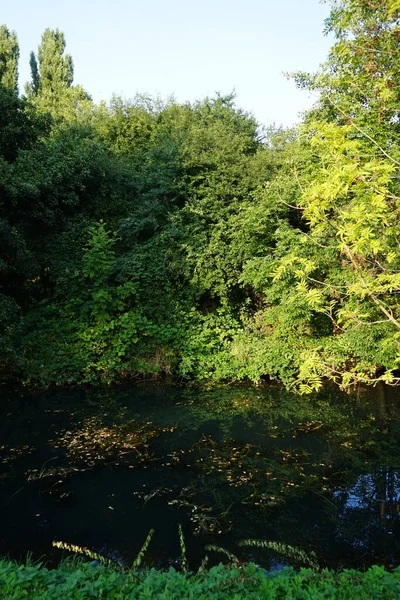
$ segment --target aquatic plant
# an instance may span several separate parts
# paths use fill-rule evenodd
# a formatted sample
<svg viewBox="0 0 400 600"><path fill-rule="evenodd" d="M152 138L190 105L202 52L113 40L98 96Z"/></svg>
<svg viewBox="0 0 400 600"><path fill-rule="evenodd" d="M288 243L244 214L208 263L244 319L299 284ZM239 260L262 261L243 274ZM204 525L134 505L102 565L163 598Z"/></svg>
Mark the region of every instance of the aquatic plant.
<svg viewBox="0 0 400 600"><path fill-rule="evenodd" d="M69 551L79 555L85 556L102 564L114 565L115 566L121 566L117 561L105 556L86 547L61 541L53 541L52 546L59 549ZM137 569L141 566L145 552L146 552L154 534L154 529L150 529L150 530L141 548L133 562L131 569L133 570Z"/></svg>
<svg viewBox="0 0 400 600"><path fill-rule="evenodd" d="M187 572L188 570L188 563L187 559L186 546L184 538L183 530L181 524L179 524L178 527L180 545L181 553L181 563L182 571Z"/></svg>
<svg viewBox="0 0 400 600"><path fill-rule="evenodd" d="M53 541L52 546L59 549L68 551L93 559L91 560L96 560L103 564L118 564L112 560L86 547L75 544L70 544L66 542L60 541Z"/></svg>
<svg viewBox="0 0 400 600"><path fill-rule="evenodd" d="M150 529L150 530L139 552L134 560L132 564L132 569L137 569L141 565L144 555L147 550L152 538L154 534L154 529Z"/></svg>
<svg viewBox="0 0 400 600"><path fill-rule="evenodd" d="M299 548L286 544L278 542L263 540L249 539L247 540L243 540L239 542L239 546L248 546L269 549L274 551L292 560L308 566L317 571L321 569L316 555L313 551L307 552Z"/></svg>
<svg viewBox="0 0 400 600"><path fill-rule="evenodd" d="M221 553L225 555L233 565L237 566L241 565L239 560L233 553L226 549L220 546L211 544L212 545L208 545L204 548L208 551L212 551L217 553Z"/></svg>

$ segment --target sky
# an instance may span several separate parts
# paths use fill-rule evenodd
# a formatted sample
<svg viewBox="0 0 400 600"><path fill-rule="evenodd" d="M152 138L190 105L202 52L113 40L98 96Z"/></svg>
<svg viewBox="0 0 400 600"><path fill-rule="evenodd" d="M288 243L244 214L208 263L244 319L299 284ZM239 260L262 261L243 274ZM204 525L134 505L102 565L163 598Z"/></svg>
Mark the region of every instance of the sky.
<svg viewBox="0 0 400 600"><path fill-rule="evenodd" d="M45 28L58 28L66 34L67 52L73 56L75 71L74 83L82 85L96 101L109 100L114 93L128 99L139 93L159 95L163 98L173 96L180 102L198 100L217 92L227 94L235 90L239 107L254 114L261 125L291 125L299 120L299 113L311 106L315 99L309 92L297 90L293 82L286 79L283 73L300 70L313 72L326 59L332 40L323 35L323 22L330 8L318 0L169 0L70 0L62 2L55 0L0 0L0 23L17 32L20 45L20 90L29 78L29 52L36 51Z"/></svg>

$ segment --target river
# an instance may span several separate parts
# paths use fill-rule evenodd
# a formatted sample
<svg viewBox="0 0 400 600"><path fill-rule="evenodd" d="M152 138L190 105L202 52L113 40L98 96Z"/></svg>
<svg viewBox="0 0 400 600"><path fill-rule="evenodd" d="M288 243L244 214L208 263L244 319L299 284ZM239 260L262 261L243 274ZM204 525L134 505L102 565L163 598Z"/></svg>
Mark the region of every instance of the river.
<svg viewBox="0 0 400 600"><path fill-rule="evenodd" d="M68 554L52 546L54 541L80 545L129 567L151 528L155 532L146 553L145 564L158 567L179 566L181 560L178 527L182 526L190 569L197 568L207 553L211 564L224 558L224 553L206 546L219 546L235 554L241 561L252 560L269 569L277 569L286 564L307 564L307 560L287 546L302 550L307 558L316 555L320 566L332 568L350 567L365 568L373 564L392 566L400 564L400 392L392 388L369 389L348 396L331 386L312 396L297 396L274 386L221 386L208 388L144 382L121 388L37 393L2 388L0 404L0 503L1 507L0 554L23 560L27 553L52 565ZM275 549L242 545L249 538L278 543Z"/></svg>

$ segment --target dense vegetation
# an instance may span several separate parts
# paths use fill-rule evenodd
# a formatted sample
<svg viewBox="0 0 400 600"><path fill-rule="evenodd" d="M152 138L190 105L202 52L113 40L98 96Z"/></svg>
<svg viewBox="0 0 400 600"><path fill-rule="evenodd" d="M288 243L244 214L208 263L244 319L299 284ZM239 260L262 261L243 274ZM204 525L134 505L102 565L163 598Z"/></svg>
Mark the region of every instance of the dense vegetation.
<svg viewBox="0 0 400 600"><path fill-rule="evenodd" d="M206 572L191 574L176 571L171 568L167 573L154 570L134 571L123 573L111 568L89 563L73 566L65 564L54 570L0 561L0 591L3 597L10 600L25 597L40 600L60 599L77 600L94 598L142 600L153 598L168 600L186 599L223 600L230 598L237 600L265 599L288 600L295 598L301 600L332 598L339 600L388 600L398 598L400 579L399 569L391 574L379 567L374 567L364 573L348 570L340 574L327 571L318 574L306 569L297 574L291 569L267 574L253 565L244 566L239 568L218 566Z"/></svg>
<svg viewBox="0 0 400 600"><path fill-rule="evenodd" d="M0 375L40 385L110 382L139 375L173 374L184 378L247 379L272 378L305 391L318 388L326 377L344 386L381 379L396 384L400 358L400 251L398 235L399 194L400 4L397 0L331 0L332 10L325 27L337 38L327 62L316 75L295 73L296 85L317 91L320 99L297 129L263 131L252 116L235 107L234 97L218 95L192 104L138 97L126 102L115 96L109 104L95 105L86 91L73 83L73 61L65 52L65 39L61 31L45 30L37 54L31 54L32 77L24 95L18 94L17 79L19 50L16 35L3 26L0 37Z"/></svg>

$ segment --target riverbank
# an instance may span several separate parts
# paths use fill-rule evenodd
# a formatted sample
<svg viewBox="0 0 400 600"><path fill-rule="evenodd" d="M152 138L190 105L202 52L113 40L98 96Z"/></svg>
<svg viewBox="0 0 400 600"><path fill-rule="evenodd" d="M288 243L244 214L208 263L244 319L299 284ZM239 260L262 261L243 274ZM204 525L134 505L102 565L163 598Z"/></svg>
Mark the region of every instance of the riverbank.
<svg viewBox="0 0 400 600"><path fill-rule="evenodd" d="M0 564L0 597L6 600L18 600L22 598L31 598L37 600L77 600L95 598L106 600L143 600L153 598L168 600L190 599L203 600L224 600L231 598L238 600L288 600L294 598L308 600L331 598L343 600L390 600L400 597L400 567L390 573L376 565L364 573L354 570L346 570L340 573L325 571L318 573L308 570L297 572L290 568L275 572L269 573L251 564L237 568L220 565L205 572L187 573L174 570L164 571L150 570L125 572L94 563L66 562L51 570L39 565L19 565L14 562L2 560Z"/></svg>

